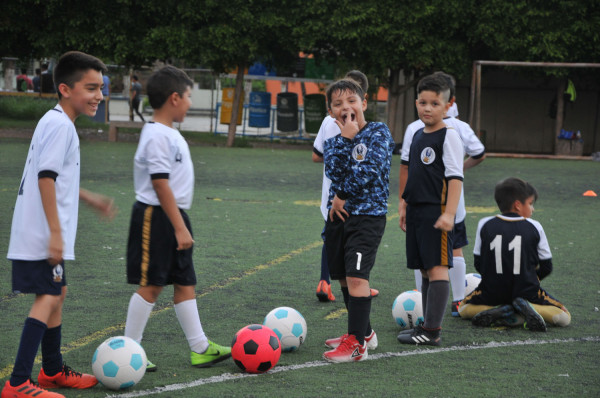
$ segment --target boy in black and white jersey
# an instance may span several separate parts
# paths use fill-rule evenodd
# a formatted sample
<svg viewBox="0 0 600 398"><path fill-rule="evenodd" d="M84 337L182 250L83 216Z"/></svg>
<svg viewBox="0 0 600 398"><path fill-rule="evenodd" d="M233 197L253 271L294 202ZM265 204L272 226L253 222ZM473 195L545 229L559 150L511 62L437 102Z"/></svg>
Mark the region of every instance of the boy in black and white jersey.
<svg viewBox="0 0 600 398"><path fill-rule="evenodd" d="M448 269L452 267L452 231L462 188L463 170L463 151L461 139L457 132L445 125L443 119L449 107L450 91L444 78L435 74L424 77L417 85L418 96L416 103L419 116L425 126L415 133L409 152L408 173L399 206L400 227L406 234L407 268L420 270L422 279L422 303L425 322L414 329L399 333L398 340L403 344L440 345L440 334L444 311L449 295L449 282Z"/></svg>
<svg viewBox="0 0 600 398"><path fill-rule="evenodd" d="M533 205L537 198L537 191L528 183L517 178L507 178L496 185L495 192L495 199L502 214L484 218L479 221L474 248L474 260L475 267L482 277L480 284L459 306L460 317L471 320L473 324L479 326L489 326L494 325L513 326L524 325L527 329L535 331L546 331L546 323L558 326L567 326L572 318L565 306L540 287L540 281L552 272L552 256L544 230L539 222L532 220Z"/></svg>
<svg viewBox="0 0 600 398"><path fill-rule="evenodd" d="M182 70L168 65L153 74L147 82L147 91L151 106L154 110L153 121L144 125L134 160L134 183L137 200L132 211L127 254L127 283L140 285L130 299L125 330L125 336L141 342L144 330L157 298L166 285L174 284L174 308L191 350L191 365L198 367L206 367L231 357L230 347L223 347L208 340L201 325L195 296L196 275L192 260L193 244L192 229L186 210L191 207L194 189L194 171L188 144L178 130L172 127L174 123L181 123L191 105L191 89L194 84ZM155 371L157 366L148 361L147 371Z"/></svg>

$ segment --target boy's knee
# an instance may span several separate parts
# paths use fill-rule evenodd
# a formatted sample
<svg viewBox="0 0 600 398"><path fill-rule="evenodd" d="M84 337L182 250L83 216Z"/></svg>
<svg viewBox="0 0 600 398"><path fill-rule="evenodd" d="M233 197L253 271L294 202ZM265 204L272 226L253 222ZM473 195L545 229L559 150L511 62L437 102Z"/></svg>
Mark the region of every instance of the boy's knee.
<svg viewBox="0 0 600 398"><path fill-rule="evenodd" d="M555 314L552 318L552 319L551 323L556 326L560 326L562 327L567 326L570 324L571 320L571 316L569 312L567 311L562 311L561 309L560 313Z"/></svg>

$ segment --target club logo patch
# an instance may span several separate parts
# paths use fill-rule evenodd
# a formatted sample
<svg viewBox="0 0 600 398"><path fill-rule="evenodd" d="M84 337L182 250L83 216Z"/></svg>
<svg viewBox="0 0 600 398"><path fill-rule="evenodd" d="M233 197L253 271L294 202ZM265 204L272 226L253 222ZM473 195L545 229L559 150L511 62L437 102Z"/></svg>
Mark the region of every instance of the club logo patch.
<svg viewBox="0 0 600 398"><path fill-rule="evenodd" d="M353 148L352 152L352 156L356 161L361 162L365 160L368 149L367 148L364 144L360 143Z"/></svg>
<svg viewBox="0 0 600 398"><path fill-rule="evenodd" d="M435 151L430 147L425 147L421 153L421 160L424 164L428 165L434 162L434 161L436 157Z"/></svg>
<svg viewBox="0 0 600 398"><path fill-rule="evenodd" d="M54 282L61 282L63 278L63 274L64 272L63 267L59 264L53 267L53 278Z"/></svg>

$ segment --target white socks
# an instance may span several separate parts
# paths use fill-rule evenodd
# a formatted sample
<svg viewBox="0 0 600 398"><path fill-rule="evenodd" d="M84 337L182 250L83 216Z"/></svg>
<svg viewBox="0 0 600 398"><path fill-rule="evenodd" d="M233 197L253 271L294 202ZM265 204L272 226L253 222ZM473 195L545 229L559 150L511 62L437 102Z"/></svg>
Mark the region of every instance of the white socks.
<svg viewBox="0 0 600 398"><path fill-rule="evenodd" d="M452 301L461 301L464 299L466 283L466 265L464 257L458 257L454 256L453 259L453 268L449 268L449 278L451 283L452 293Z"/></svg>
<svg viewBox="0 0 600 398"><path fill-rule="evenodd" d="M128 308L125 330L125 336L131 338L141 344L143 333L150 315L154 307L155 303L150 303L143 299L138 293L134 293L130 300Z"/></svg>
<svg viewBox="0 0 600 398"><path fill-rule="evenodd" d="M197 353L202 353L206 351L208 347L208 340L203 330L200 320L196 300L194 299L190 299L174 305L177 318L185 335L191 350Z"/></svg>

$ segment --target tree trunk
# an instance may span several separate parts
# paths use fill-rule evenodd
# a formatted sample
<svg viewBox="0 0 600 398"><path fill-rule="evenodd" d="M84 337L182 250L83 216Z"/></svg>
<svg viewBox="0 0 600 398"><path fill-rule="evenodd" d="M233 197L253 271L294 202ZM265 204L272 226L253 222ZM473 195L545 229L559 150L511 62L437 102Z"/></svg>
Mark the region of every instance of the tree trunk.
<svg viewBox="0 0 600 398"><path fill-rule="evenodd" d="M243 82L245 66L243 65L238 65L238 69L236 79L236 84L235 88L230 121L228 130L227 147L232 147L234 143L236 132L238 116L239 109L243 99L242 93L243 89Z"/></svg>
<svg viewBox="0 0 600 398"><path fill-rule="evenodd" d="M554 153L559 155L559 142L558 137L563 126L564 122L564 94L566 87L566 81L563 79L561 79L558 86L556 96L557 94L557 109L555 123L554 146Z"/></svg>
<svg viewBox="0 0 600 398"><path fill-rule="evenodd" d="M402 102L400 98L403 93L400 89L399 81L400 75L400 70L396 69L392 69L390 72L390 80L388 98L388 126L395 142L399 143L402 142L402 135L404 130L402 114L403 110Z"/></svg>

